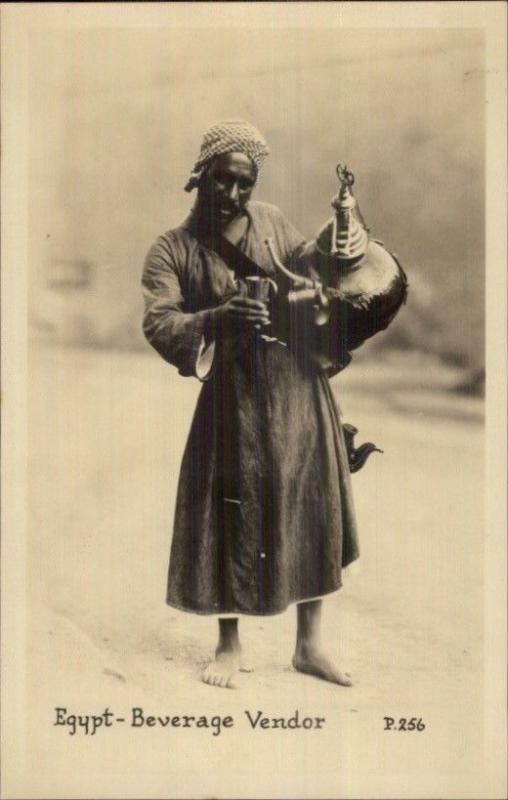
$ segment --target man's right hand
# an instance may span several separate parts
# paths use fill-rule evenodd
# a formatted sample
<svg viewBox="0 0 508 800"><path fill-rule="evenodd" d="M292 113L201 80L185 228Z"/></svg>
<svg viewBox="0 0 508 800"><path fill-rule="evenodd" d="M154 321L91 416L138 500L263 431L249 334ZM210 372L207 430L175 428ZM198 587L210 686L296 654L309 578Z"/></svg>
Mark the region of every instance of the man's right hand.
<svg viewBox="0 0 508 800"><path fill-rule="evenodd" d="M266 325L269 321L269 313L267 307L263 302L251 299L241 295L234 295L225 303L211 310L211 323L213 327L218 327L227 326L231 324L235 327L240 326L250 328L256 325Z"/></svg>

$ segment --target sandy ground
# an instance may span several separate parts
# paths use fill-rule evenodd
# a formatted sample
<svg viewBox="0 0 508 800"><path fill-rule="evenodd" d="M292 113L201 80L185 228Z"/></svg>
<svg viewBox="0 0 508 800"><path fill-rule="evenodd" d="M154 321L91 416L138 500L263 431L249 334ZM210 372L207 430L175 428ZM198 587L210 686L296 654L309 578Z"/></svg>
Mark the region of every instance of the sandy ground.
<svg viewBox="0 0 508 800"><path fill-rule="evenodd" d="M482 749L483 447L482 402L448 392L458 375L429 360L401 357L373 361L360 357L334 384L345 419L360 427L361 436L383 447L353 479L363 552L357 568L349 571L342 591L326 600L324 638L356 683L346 690L294 672L290 666L294 632L294 608L277 617L242 619L244 645L256 672L244 676L240 690L227 691L206 686L198 678L214 647L215 623L210 619L186 615L164 606L164 594L177 471L200 384L167 367L156 355L62 349L39 344L31 350L29 590L28 595L28 761L32 768L18 785L19 797L35 785L40 797L490 797ZM69 736L66 728L53 725L56 705L76 713L100 714L107 705L120 717L138 705L151 714L230 714L236 726L214 737L209 730L132 729L120 724L91 736ZM249 730L245 709L276 716L295 714L327 717L324 731ZM423 718L424 732L383 731L383 716Z"/></svg>

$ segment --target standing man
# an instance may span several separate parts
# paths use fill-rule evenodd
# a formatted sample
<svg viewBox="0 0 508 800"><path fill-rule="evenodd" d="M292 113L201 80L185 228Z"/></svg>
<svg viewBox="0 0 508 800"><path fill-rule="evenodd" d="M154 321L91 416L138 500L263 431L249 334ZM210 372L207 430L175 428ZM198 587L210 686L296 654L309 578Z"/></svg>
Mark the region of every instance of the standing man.
<svg viewBox="0 0 508 800"><path fill-rule="evenodd" d="M250 124L237 120L218 123L205 132L200 153L185 190L198 189L195 204L183 225L160 236L149 251L143 273L145 305L144 332L151 345L184 376L194 376L203 382L182 462L176 505L167 590L167 603L184 611L217 616L219 631L215 657L203 674L205 683L233 688L242 663L238 624L240 615L272 615L296 603L297 629L293 668L346 687L352 684L323 645L320 638L322 597L341 588L341 570L359 556L346 444L326 371L303 335L284 342L262 338L259 331L270 321L268 305L245 294L247 272L279 279L265 241L271 237L283 265L304 276L312 273L304 240L275 206L250 200L262 163L269 151L263 136ZM345 339L346 335L339 325L329 335Z"/></svg>

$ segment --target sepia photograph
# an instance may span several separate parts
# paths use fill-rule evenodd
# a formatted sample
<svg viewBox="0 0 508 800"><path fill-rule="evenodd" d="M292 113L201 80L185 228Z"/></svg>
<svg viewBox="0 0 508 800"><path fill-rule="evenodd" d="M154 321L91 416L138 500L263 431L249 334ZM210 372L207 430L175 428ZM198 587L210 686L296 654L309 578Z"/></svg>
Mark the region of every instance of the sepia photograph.
<svg viewBox="0 0 508 800"><path fill-rule="evenodd" d="M3 799L330 798L502 798L506 796L506 151L506 5L502 3L151 2L2 4L2 395L2 656Z"/></svg>

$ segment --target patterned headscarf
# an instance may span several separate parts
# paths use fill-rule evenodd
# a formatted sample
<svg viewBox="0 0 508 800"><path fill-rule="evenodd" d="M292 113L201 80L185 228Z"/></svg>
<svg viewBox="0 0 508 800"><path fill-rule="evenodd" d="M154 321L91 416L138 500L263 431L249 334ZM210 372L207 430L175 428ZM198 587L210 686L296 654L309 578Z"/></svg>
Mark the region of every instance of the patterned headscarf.
<svg viewBox="0 0 508 800"><path fill-rule="evenodd" d="M184 190L189 192L197 186L203 173L215 156L222 154L233 152L243 153L251 159L255 165L258 172L264 159L269 153L269 149L263 136L254 126L241 120L227 120L216 123L205 132L202 143L200 153Z"/></svg>

